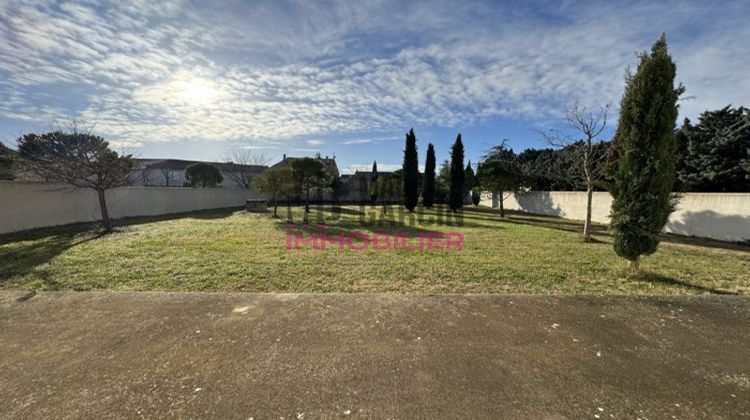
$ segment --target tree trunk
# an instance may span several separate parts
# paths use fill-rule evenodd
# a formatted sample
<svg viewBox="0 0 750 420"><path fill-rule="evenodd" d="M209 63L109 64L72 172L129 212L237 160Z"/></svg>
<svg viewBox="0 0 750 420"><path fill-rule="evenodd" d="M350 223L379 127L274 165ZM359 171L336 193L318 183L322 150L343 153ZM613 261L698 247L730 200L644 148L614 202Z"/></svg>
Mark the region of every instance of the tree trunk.
<svg viewBox="0 0 750 420"><path fill-rule="evenodd" d="M641 271L640 270L640 260L638 256L635 260L629 260L629 267L632 271L637 272Z"/></svg>
<svg viewBox="0 0 750 420"><path fill-rule="evenodd" d="M505 217L504 208L504 196L503 192L500 192L499 197L499 201L500 215L501 217Z"/></svg>
<svg viewBox="0 0 750 420"><path fill-rule="evenodd" d="M105 232L112 232L113 228L109 216L106 203L105 194L105 190L97 190L98 198L100 207L101 217L101 221L104 228Z"/></svg>
<svg viewBox="0 0 750 420"><path fill-rule="evenodd" d="M593 186L590 181L587 186L587 204L586 217L583 231L584 239L588 243L591 239L591 235L592 227L591 229L592 208Z"/></svg>
<svg viewBox="0 0 750 420"><path fill-rule="evenodd" d="M278 200L276 195L275 194L273 198L274 208L273 217L276 218L278 218L277 211L278 204Z"/></svg>
<svg viewBox="0 0 750 420"><path fill-rule="evenodd" d="M310 209L309 206L309 191L310 193L309 187L307 190L306 188L305 205L305 213L309 213Z"/></svg>

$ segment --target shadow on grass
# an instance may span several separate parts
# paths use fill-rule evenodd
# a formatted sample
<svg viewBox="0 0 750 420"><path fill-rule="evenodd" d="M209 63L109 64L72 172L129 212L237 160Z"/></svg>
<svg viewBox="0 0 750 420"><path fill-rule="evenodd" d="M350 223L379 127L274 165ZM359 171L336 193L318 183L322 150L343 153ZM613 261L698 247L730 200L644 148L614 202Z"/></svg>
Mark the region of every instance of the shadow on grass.
<svg viewBox="0 0 750 420"><path fill-rule="evenodd" d="M101 238L106 235L98 222L88 222L36 229L0 235L0 286L12 277L28 274L36 268L50 261L70 248ZM225 218L232 215L237 209L210 210L176 214L155 216L135 217L114 220L115 230L113 234L117 235L119 228L127 226L187 218L205 220Z"/></svg>
<svg viewBox="0 0 750 420"><path fill-rule="evenodd" d="M16 276L22 276L32 271L37 267L46 263L69 249L87 242L95 240L104 236L104 232L92 233L90 237L80 238L86 232L65 232L60 234L32 237L25 237L25 243L11 247L7 242L1 245L8 245L0 248L0 259L3 263L0 272L0 286L9 278Z"/></svg>
<svg viewBox="0 0 750 420"><path fill-rule="evenodd" d="M645 271L637 274L632 274L628 276L628 279L642 282L666 285L667 286L685 288L697 292L708 293L722 295L741 295L741 293L688 283L674 278L662 275L657 273Z"/></svg>
<svg viewBox="0 0 750 420"><path fill-rule="evenodd" d="M0 245L23 240L38 240L46 237L72 235L82 234L92 232L98 232L101 228L100 222L82 222L56 226L33 229L3 234L0 234ZM117 233L117 228L122 227L170 220L176 220L188 218L192 219L207 220L226 218L237 212L241 207L225 209L208 210L152 216L142 216L130 217L119 219L114 219L115 233Z"/></svg>
<svg viewBox="0 0 750 420"><path fill-rule="evenodd" d="M499 211L495 209L483 208L473 208L466 211L484 214L493 214L498 216L492 221L502 221L510 223L533 225L543 227L564 231L582 233L583 227L583 221L564 219L558 216L538 215L528 214L516 211L510 211L506 210L506 218L499 218ZM666 243L688 245L700 247L712 248L750 252L750 244L738 242L728 242L705 238L693 237L664 233L660 237L661 241ZM592 225L592 235L597 236L611 236L607 225L594 223Z"/></svg>
<svg viewBox="0 0 750 420"><path fill-rule="evenodd" d="M451 228L464 226L462 215L448 212L443 209L429 209L419 208L414 212L409 212L399 206L388 206L388 211L384 213L382 207L378 206L361 206L357 208L332 206L332 207L312 206L309 214L305 217L301 207L290 208L280 213L283 222L290 224L317 224L332 225L349 229L358 228L368 230L375 228L397 230L422 230L426 232L434 228Z"/></svg>

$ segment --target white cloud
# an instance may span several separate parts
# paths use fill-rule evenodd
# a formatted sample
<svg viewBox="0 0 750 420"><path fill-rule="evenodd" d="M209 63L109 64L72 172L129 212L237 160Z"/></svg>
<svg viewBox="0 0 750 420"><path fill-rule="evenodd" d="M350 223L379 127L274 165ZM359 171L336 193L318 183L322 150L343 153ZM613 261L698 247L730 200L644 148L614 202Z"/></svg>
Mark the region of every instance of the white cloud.
<svg viewBox="0 0 750 420"><path fill-rule="evenodd" d="M361 138L357 138L344 141L340 144L347 145L357 145L373 143L377 143L390 140L398 139L398 136L389 136L387 137L379 137Z"/></svg>
<svg viewBox="0 0 750 420"><path fill-rule="evenodd" d="M622 93L624 68L637 63L633 51L646 49L662 30L683 34L670 39L680 79L697 99L683 103L683 114L692 116L707 108L750 103L750 79L744 77L750 62L743 39L750 37L750 25L746 25L747 6L741 2L709 10L701 3L665 3L591 4L565 3L548 10L538 4L534 14L522 6L494 9L486 4L374 2L356 3L332 1L322 5L303 2L289 9L272 2L250 6L231 3L211 11L182 1L150 2L144 0L122 4L65 3L59 6L24 1L0 3L0 94L0 117L42 125L74 117L85 118L108 138L126 145L187 140L250 141L253 145L273 147L281 141L301 151L325 144L316 138L330 134L402 131L413 125L450 127L471 125L495 117L527 118L537 125L557 120L564 103L579 95L592 103L615 102ZM376 143L390 138L366 137L341 141L345 145ZM720 25L705 16L712 13L722 18ZM687 34L702 21L700 35ZM558 17L554 20L538 18L543 12ZM508 18L498 25L498 16Z"/></svg>

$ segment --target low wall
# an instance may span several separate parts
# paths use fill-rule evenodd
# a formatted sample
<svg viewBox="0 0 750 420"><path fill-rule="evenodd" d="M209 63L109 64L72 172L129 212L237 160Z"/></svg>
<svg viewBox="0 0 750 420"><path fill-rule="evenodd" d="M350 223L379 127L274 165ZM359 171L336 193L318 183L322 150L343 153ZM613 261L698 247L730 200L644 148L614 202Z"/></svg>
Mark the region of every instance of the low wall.
<svg viewBox="0 0 750 420"><path fill-rule="evenodd" d="M28 183L8 181L0 181L0 234L35 228L101 220L97 195L93 190L72 188L68 185ZM106 195L109 212L113 219L137 216L150 216L210 209L238 207L244 206L247 199L263 197L257 192L247 189L157 187L125 187L107 191Z"/></svg>
<svg viewBox="0 0 750 420"><path fill-rule="evenodd" d="M729 241L750 241L750 193L683 193L676 211L671 214L664 231L680 235L701 237ZM517 197L511 194L504 202L504 208L511 210L516 210L528 213L557 216L577 220L584 220L586 213L586 192L558 192L531 192ZM592 209L592 218L594 222L608 224L612 198L608 192L595 192L593 196ZM498 207L498 196L486 193L482 197L482 205Z"/></svg>

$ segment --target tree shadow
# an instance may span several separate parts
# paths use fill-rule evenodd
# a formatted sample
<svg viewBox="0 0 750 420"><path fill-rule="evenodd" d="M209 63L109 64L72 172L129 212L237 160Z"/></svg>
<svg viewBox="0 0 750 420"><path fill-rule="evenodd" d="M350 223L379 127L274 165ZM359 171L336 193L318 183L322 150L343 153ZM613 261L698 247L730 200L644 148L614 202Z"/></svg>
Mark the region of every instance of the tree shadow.
<svg viewBox="0 0 750 420"><path fill-rule="evenodd" d="M296 211L287 208L284 222L292 224L321 224L356 227L361 229L384 228L416 229L420 228L426 231L435 227L464 227L462 213L454 213L441 208L426 209L419 206L414 212L410 212L398 205L388 206L388 213L383 213L381 204L372 206L360 206L356 209L345 207L337 207L333 208L312 206L306 218L301 214L301 207L296 207Z"/></svg>
<svg viewBox="0 0 750 420"><path fill-rule="evenodd" d="M114 220L113 223L116 226L128 226L149 223L171 220L178 220L187 218L201 220L210 220L226 218L231 216L245 207L230 207L232 208L211 209L169 214L149 216L138 216L122 218Z"/></svg>
<svg viewBox="0 0 750 420"><path fill-rule="evenodd" d="M666 232L673 234L672 236L677 236L688 239L705 238L716 241L729 239L735 241L727 243L734 243L739 245L750 246L750 216L742 215L726 215L720 214L712 210L694 211L681 211L675 212L665 228Z"/></svg>
<svg viewBox="0 0 750 420"><path fill-rule="evenodd" d="M629 276L629 279L643 282L660 284L668 286L683 288L698 292L725 295L742 295L742 293L693 284L656 273L648 271L644 271L637 274L633 274Z"/></svg>
<svg viewBox="0 0 750 420"><path fill-rule="evenodd" d="M721 226L725 229L732 229L736 232L747 232L750 228L750 217L740 216L724 216L708 210L698 219L690 215L683 217L681 221L672 222L666 226L672 231L681 233L664 233L660 236L660 240L665 243L750 252L750 242L730 242L696 236L682 236L683 233L693 232L699 234L706 231L705 226ZM517 211L506 211L506 217L498 220L510 223L525 224L549 228L564 231L582 233L584 221L572 220L554 216L528 214ZM611 236L608 225L592 223L592 235L606 237ZM470 210L482 213L497 213L496 209L480 208ZM695 228L705 222L704 228ZM715 227L711 229L712 233L718 231Z"/></svg>
<svg viewBox="0 0 750 420"><path fill-rule="evenodd" d="M9 279L16 276L22 276L31 272L37 267L46 263L69 249L87 242L95 240L105 235L104 231L94 232L88 231L92 235L84 238L80 237L88 232L84 230L78 231L62 231L58 228L54 233L46 232L33 232L22 237L13 235L9 235L0 241L0 259L3 263L0 272L0 286ZM11 242L24 241L21 245L8 246Z"/></svg>
<svg viewBox="0 0 750 420"><path fill-rule="evenodd" d="M516 195L515 198L521 211L526 213L546 215L559 217L564 215L560 207L555 204L551 197L550 192L544 191L535 191Z"/></svg>

